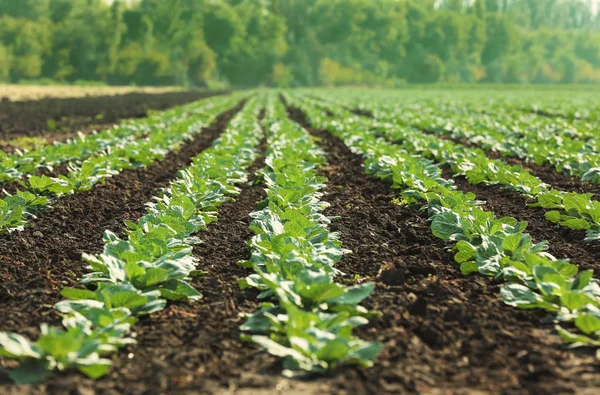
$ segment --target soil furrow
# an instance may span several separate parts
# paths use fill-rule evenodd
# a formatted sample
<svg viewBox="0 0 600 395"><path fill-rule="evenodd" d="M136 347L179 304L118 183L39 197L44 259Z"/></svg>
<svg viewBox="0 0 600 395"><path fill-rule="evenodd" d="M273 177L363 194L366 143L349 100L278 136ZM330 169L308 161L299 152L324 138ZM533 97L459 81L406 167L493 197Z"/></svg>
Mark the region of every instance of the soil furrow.
<svg viewBox="0 0 600 395"><path fill-rule="evenodd" d="M143 169L127 170L88 191L65 197L56 201L51 209L43 212L25 230L0 237L0 322L0 330L17 332L21 334L34 337L38 331L38 325L43 322L57 323L58 316L52 307L60 298L60 290L66 286L73 286L86 271L81 253L100 253L103 247L102 234L106 228L121 235L124 228L123 219L135 220L146 211L145 204L172 180L180 168L188 165L193 157L210 146L215 139L220 136L228 122L244 103L240 103L236 108L220 115L215 122L200 132L194 140L184 145L179 151L170 153L161 161Z"/></svg>
<svg viewBox="0 0 600 395"><path fill-rule="evenodd" d="M513 217L520 221L528 221L527 233L530 233L535 242L540 242L545 240L549 242L549 252L558 258L568 258L581 269L593 269L600 274L600 243L590 243L584 241L585 231L576 231L556 225L546 220L544 216L546 209L527 206L528 203L534 203L534 201L528 201L516 192L508 190L500 186L472 185L463 177L452 177L452 172L447 169L443 172L445 178L453 178L458 188L465 192L473 192L478 199L486 202L484 208L495 213L498 217L509 216Z"/></svg>
<svg viewBox="0 0 600 395"><path fill-rule="evenodd" d="M226 92L186 91L182 92L171 92L156 94L143 93L75 98L47 98L43 99L17 102L7 101L0 103L0 140L9 140L19 137L46 137L52 139L54 135L62 136L72 134L75 130L86 129L98 124L110 124L126 118L137 118L146 117L149 110L162 110Z"/></svg>
<svg viewBox="0 0 600 395"><path fill-rule="evenodd" d="M488 158L501 160L511 165L520 165L527 171L549 185L558 190L569 192L586 193L593 193L593 199L600 199L600 184L593 183L582 181L576 177L563 173L559 172L555 169L549 166L543 166L528 162L520 158L504 156L499 153L486 149L465 139L453 138L447 135L441 134L431 131L423 130L423 132L455 143L464 145L470 148L478 148L483 150Z"/></svg>
<svg viewBox="0 0 600 395"><path fill-rule="evenodd" d="M364 175L363 159L351 153L343 143L326 132L309 129L329 154L329 165L323 172L329 179L326 200L332 204L325 214L342 216L332 224L332 230L339 231L344 246L353 250L352 254L345 256L338 266L350 275L374 276L378 288L366 301L365 308L381 310L384 314L359 332L363 337L383 341L384 349L373 369L365 370L347 368L335 373L328 379L329 389L347 393L377 393L430 392L438 388L461 391L524 392L546 393L579 391L600 385L600 375L594 366L594 357L581 351L566 351L561 348L562 342L554 335L550 326L539 323L544 313L533 311L523 311L504 305L499 296L500 285L487 278L476 276L467 279L459 272L444 244L432 235L427 219L417 210L392 204L391 199L396 195L380 181ZM292 109L292 118L307 126L303 114Z"/></svg>
<svg viewBox="0 0 600 395"><path fill-rule="evenodd" d="M528 231L536 242L549 241L549 252L559 258L569 258L583 270L592 269L599 273L600 269L600 243L589 243L584 241L585 231L576 231L556 225L546 220L544 216L546 210L528 206L536 201L526 199L518 193L499 185L491 186L482 184L473 185L468 182L465 177L453 177L452 173L445 165L444 174L446 179L453 178L457 186L463 191L476 193L478 199L486 201L484 208L495 213L499 216L511 216L521 221L529 222ZM526 170L558 189L568 191L583 193L596 191L600 192L600 185L578 181L566 175L542 166L528 164L519 159L503 157L492 152L485 151L490 158L502 160L512 165L521 165ZM472 148L479 148L471 142L432 132L423 132ZM540 172L544 172L545 177L540 177ZM549 177L554 177L554 181L550 181ZM597 193L594 198L600 197Z"/></svg>
<svg viewBox="0 0 600 395"><path fill-rule="evenodd" d="M121 393L125 392L142 393L152 390L162 393L182 391L198 391L203 393L220 381L224 371L240 376L247 367L238 360L256 352L255 348L243 343L240 339L239 326L244 322L243 313L251 313L257 309L257 292L240 290L238 280L250 274L249 270L238 266L237 262L250 259L250 251L247 245L254 233L249 229L250 219L249 214L256 209L257 203L265 197L264 185L251 182L243 186L241 194L234 200L219 207L219 219L199 235L203 243L194 248L194 256L200 259L199 269L205 271L207 275L194 279L193 283L204 295L199 302L173 304L164 311L142 320L135 329L139 343L127 350L135 355L130 359L121 357L115 361L115 366L108 379L96 384L94 388L110 389ZM255 172L264 166L264 144L262 154L249 169L253 181Z"/></svg>
<svg viewBox="0 0 600 395"><path fill-rule="evenodd" d="M32 392L53 393L57 391L93 390L99 393L171 393L182 390L204 392L220 387L220 377L225 371L243 375L244 364L238 364L238 357L255 353L256 349L241 343L239 327L244 319L240 314L254 312L257 307L257 293L253 291L241 291L237 280L248 275L249 271L236 265L238 261L250 259L250 253L247 243L253 234L249 228L250 220L249 214L256 209L257 203L265 197L264 186L256 182L256 171L264 167L265 141L259 147L260 156L249 168L250 182L242 186L240 195L219 207L219 220L198 235L203 242L194 247L194 256L200 260L199 269L205 271L206 275L193 278L193 285L202 292L203 298L196 302L170 304L163 312L142 318L134 329L137 335L138 344L121 351L113 360L114 365L109 376L97 382L75 374L55 378L39 386L32 388Z"/></svg>
<svg viewBox="0 0 600 395"><path fill-rule="evenodd" d="M596 184L588 182L582 181L576 177L560 172L553 168L548 166L543 166L528 162L520 158L504 156L499 153L486 149L465 139L456 138L429 130L420 130L424 133L465 146L469 148L477 148L482 149L488 158L501 160L511 165L520 165L528 172L537 177L544 182L551 185L555 189L569 192L586 193L592 193L594 199L600 199L600 184ZM368 111L354 108L350 111L357 115L373 118L373 115Z"/></svg>

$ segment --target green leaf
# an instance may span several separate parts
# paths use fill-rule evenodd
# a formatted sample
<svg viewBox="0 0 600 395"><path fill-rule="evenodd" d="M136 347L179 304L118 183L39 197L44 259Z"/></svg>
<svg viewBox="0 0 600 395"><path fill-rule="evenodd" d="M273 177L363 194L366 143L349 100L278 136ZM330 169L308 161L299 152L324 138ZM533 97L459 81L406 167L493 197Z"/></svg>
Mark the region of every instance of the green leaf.
<svg viewBox="0 0 600 395"><path fill-rule="evenodd" d="M510 283L502 287L501 294L506 304L516 307L526 307L530 306L534 307L538 303L538 298L534 292L526 286L519 284L514 283Z"/></svg>
<svg viewBox="0 0 600 395"><path fill-rule="evenodd" d="M561 297L561 303L570 311L578 311L583 309L589 304L594 304L594 301L590 297L583 293L577 292L565 292Z"/></svg>
<svg viewBox="0 0 600 395"><path fill-rule="evenodd" d="M242 339L255 343L266 349L266 351L273 355L281 357L290 357L296 360L303 361L308 359L303 355L297 351L291 348L283 346L265 336L255 335L251 336L242 336Z"/></svg>
<svg viewBox="0 0 600 395"><path fill-rule="evenodd" d="M339 297L330 300L327 302L331 302L343 304L354 305L359 303L373 292L375 285L374 283L364 283L352 286L345 289L345 294Z"/></svg>
<svg viewBox="0 0 600 395"><path fill-rule="evenodd" d="M169 271L165 269L159 268L148 268L144 274L140 276L135 278L136 283L140 283L142 287L148 287L165 282L169 279Z"/></svg>
<svg viewBox="0 0 600 395"><path fill-rule="evenodd" d="M568 331L557 325L555 328L558 332L561 338L565 341L573 344L573 347L584 346L600 346L600 342L597 341L587 336L580 334L575 334Z"/></svg>
<svg viewBox="0 0 600 395"><path fill-rule="evenodd" d="M65 288L61 291L61 295L68 299L73 300L87 300L85 299L94 300L99 300L95 292L85 289Z"/></svg>
<svg viewBox="0 0 600 395"><path fill-rule="evenodd" d="M575 320L575 326L587 335L595 333L600 330L600 318L588 314L578 316Z"/></svg>
<svg viewBox="0 0 600 395"><path fill-rule="evenodd" d="M450 240L454 235L463 233L460 216L453 212L444 212L434 216L431 227L432 231L435 236L444 240Z"/></svg>
<svg viewBox="0 0 600 395"><path fill-rule="evenodd" d="M563 206L561 197L554 192L550 192L541 193L538 197L538 202L541 207L549 209L562 208Z"/></svg>
<svg viewBox="0 0 600 395"><path fill-rule="evenodd" d="M32 343L24 337L14 333L0 332L0 355L18 359L31 358L40 358L41 354L35 350Z"/></svg>
<svg viewBox="0 0 600 395"><path fill-rule="evenodd" d="M466 276L473 274L478 272L478 266L476 262L474 261L469 261L465 262L462 262L460 266L461 273Z"/></svg>
<svg viewBox="0 0 600 395"><path fill-rule="evenodd" d="M160 288L160 292L163 297L169 300L179 301L180 300L200 300L203 295L199 292L192 286L186 282L181 280L175 280L170 282L164 287Z"/></svg>
<svg viewBox="0 0 600 395"><path fill-rule="evenodd" d="M585 220L577 218L573 218L560 222L560 224L574 230L588 230L591 226L589 222Z"/></svg>
<svg viewBox="0 0 600 395"><path fill-rule="evenodd" d="M474 246L467 242L463 240L456 242L455 248L459 251L454 256L456 263L462 263L467 261L474 260L476 255L476 250Z"/></svg>
<svg viewBox="0 0 600 395"><path fill-rule="evenodd" d="M111 367L111 360L101 360L103 362L90 365L80 366L77 369L87 376L93 379L97 379L107 374Z"/></svg>
<svg viewBox="0 0 600 395"><path fill-rule="evenodd" d="M333 339L327 342L325 346L320 349L316 352L316 356L318 359L333 363L344 359L349 352L350 348L346 340L339 339Z"/></svg>
<svg viewBox="0 0 600 395"><path fill-rule="evenodd" d="M311 284L304 286L298 286L297 291L301 296L303 298L309 299L316 303L320 303L326 301L330 302L335 303L337 302L337 298L343 296L345 292L343 287L335 283L325 282L327 283L321 283Z"/></svg>
<svg viewBox="0 0 600 395"><path fill-rule="evenodd" d="M584 288L589 284L593 277L594 272L591 268L590 270L581 271L573 284L573 289L580 290Z"/></svg>
<svg viewBox="0 0 600 395"><path fill-rule="evenodd" d="M586 212L588 207L590 203L590 199L594 195L590 193L583 194L573 193L566 193L563 197L563 203L565 211L571 215L576 216L576 214L581 214Z"/></svg>
<svg viewBox="0 0 600 395"><path fill-rule="evenodd" d="M545 213L545 219L553 223L559 223L561 220L561 215L559 211L549 211Z"/></svg>
<svg viewBox="0 0 600 395"><path fill-rule="evenodd" d="M126 291L122 292L117 292L110 295L110 302L112 308L118 308L125 307L123 308L133 309L142 306L148 302L148 298L142 295L132 291Z"/></svg>
<svg viewBox="0 0 600 395"><path fill-rule="evenodd" d="M514 233L516 234L511 234L504 238L502 242L502 247L505 252L506 253L510 255L518 249L516 248L520 245L521 239L523 235L520 233Z"/></svg>
<svg viewBox="0 0 600 395"><path fill-rule="evenodd" d="M358 349L354 350L353 353L360 361L370 362L377 357L380 352L382 348L382 344L378 342L366 342L363 346Z"/></svg>
<svg viewBox="0 0 600 395"><path fill-rule="evenodd" d="M53 374L47 369L45 361L39 360L27 360L19 365L18 367L9 371L9 377L18 385L33 384L38 383L46 379Z"/></svg>
<svg viewBox="0 0 600 395"><path fill-rule="evenodd" d="M76 333L55 328L50 328L49 332L40 337L37 343L38 346L47 353L58 359L65 358L69 353L78 351L82 344Z"/></svg>

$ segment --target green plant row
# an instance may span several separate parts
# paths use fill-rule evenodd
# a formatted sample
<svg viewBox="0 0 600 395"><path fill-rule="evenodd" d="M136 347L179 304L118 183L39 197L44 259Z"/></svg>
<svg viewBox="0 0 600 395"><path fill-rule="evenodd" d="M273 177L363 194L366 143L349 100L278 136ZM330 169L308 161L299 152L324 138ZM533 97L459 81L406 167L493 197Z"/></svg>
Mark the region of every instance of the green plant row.
<svg viewBox="0 0 600 395"><path fill-rule="evenodd" d="M455 139L465 140L480 147L506 156L520 158L539 165L550 165L558 171L577 177L584 181L600 183L600 139L597 135L597 127L592 127L587 139L580 138L576 133L572 138L562 129L547 123L555 121L547 119L542 124L543 117L537 117L535 121L522 122L509 116L501 119L495 114L480 114L464 113L452 108L446 110L438 105L430 107L420 104L396 107L382 104L382 102L389 101L389 97L382 96L375 103L361 107L373 112L378 119L406 126L415 126L420 129L448 135Z"/></svg>
<svg viewBox="0 0 600 395"><path fill-rule="evenodd" d="M284 358L284 375L297 375L306 371L321 373L340 365L351 363L369 367L381 348L379 343L364 341L352 335L353 328L368 323L368 317L373 316L358 304L374 290L374 284L368 283L352 286L344 286L335 282L334 278L341 273L334 267L346 251L342 247L337 235L327 230L331 220L321 213L328 205L320 200L326 179L317 175L317 168L325 163L325 155L299 125L289 120L282 104L276 97L271 96L264 124L268 128L267 139L269 146L266 159L267 165L262 174L266 185L267 197L252 214L251 230L256 234L249 243L252 252L250 261L239 263L245 267L252 268L255 273L239 281L242 288L252 287L261 291L259 298L265 300L258 311L251 315L241 328L246 334L243 338L261 346L271 354Z"/></svg>
<svg viewBox="0 0 600 395"><path fill-rule="evenodd" d="M554 133L542 134L539 129L532 128L526 133L514 129L511 125L501 124L491 116L463 117L450 114L437 114L430 117L424 116L422 112L414 112L415 122L411 124L423 129L445 134L455 139L466 140L485 149L507 156L520 158L539 165L550 165L558 171L577 177L584 181L600 183L600 141L597 137L583 140Z"/></svg>
<svg viewBox="0 0 600 395"><path fill-rule="evenodd" d="M19 191L0 200L0 233L7 233L22 230L27 224L29 219L50 204L51 199L92 189L94 185L127 169L140 168L162 159L171 151L179 149L184 143L189 141L221 113L231 108L239 101L240 97L213 98L214 102L207 106L203 105L198 109L190 109L190 113L182 113L179 120L166 123L161 127L156 127L145 137L134 140L123 146L117 146L107 150L100 155L89 158L78 166L71 166L67 175L61 175L57 177L39 176L30 176L26 182L21 181L24 191Z"/></svg>
<svg viewBox="0 0 600 395"><path fill-rule="evenodd" d="M326 107L339 117L355 118L355 122L364 129L376 132L399 145L406 153L420 155L433 160L442 165L449 165L454 175L465 176L469 183L476 184L481 183L499 185L517 192L526 198L535 198L538 202L532 205L546 209L545 218L552 222L571 229L586 231L586 241L600 240L600 202L592 199L593 194L589 193L564 192L553 188L519 166L512 166L501 160L493 160L488 158L483 150L469 147L431 135L427 135L417 129L400 126L354 115L343 107L332 104Z"/></svg>
<svg viewBox="0 0 600 395"><path fill-rule="evenodd" d="M201 116L218 102L211 98L162 112L157 112L147 118L136 120L126 120L119 125L103 131L87 135L79 134L77 138L70 139L63 143L57 142L32 151L10 154L0 151L0 183L21 179L42 169L52 170L54 166L67 163L78 163L97 154L102 154L109 150L123 148L133 143L142 136L151 134L155 129L164 129L175 123L179 123L189 115Z"/></svg>
<svg viewBox="0 0 600 395"><path fill-rule="evenodd" d="M126 221L126 238L122 239L110 231L104 233L104 252L97 256L84 254L83 258L89 265L90 272L80 281L87 288L66 288L60 293L67 299L54 306L62 314L64 329L42 325L41 335L34 343L17 334L0 332L0 355L20 361L19 366L9 372L11 377L18 384L38 382L58 371L77 369L91 378L101 377L108 372L112 361L104 357L124 345L134 343L130 330L140 316L158 311L164 308L168 300L198 300L202 295L188 282L191 276L202 274L196 270L197 259L192 255L193 245L200 241L195 235L217 219L217 207L239 193L238 185L247 181L246 168L257 158L257 146L263 134L257 120L260 104L257 99L251 99L244 109L231 121L225 133L208 149L193 159L192 165L180 171L176 179L149 206L147 213L136 222Z"/></svg>
<svg viewBox="0 0 600 395"><path fill-rule="evenodd" d="M473 95L462 97L457 100L456 95L445 96L439 95L428 97L421 92L410 100L397 97L393 93L378 91L362 91L341 95L332 95L330 91L317 91L316 97L342 104L349 108L365 110L375 113L379 116L405 114L413 120L422 116L433 119L438 123L450 120L461 120L465 122L474 122L481 125L485 124L493 129L501 128L515 134L537 138L545 138L557 135L574 139L585 140L597 138L597 123L590 120L555 118L538 115L536 107L524 111L518 100L522 98L515 96L503 97L488 96L483 99Z"/></svg>
<svg viewBox="0 0 600 395"><path fill-rule="evenodd" d="M530 235L525 232L527 222L519 222L511 217L496 218L493 213L481 209L481 204L472 193L464 193L456 189L451 180L444 179L438 166L426 158L401 152L395 145L375 136L355 122L356 118L345 119L329 116L321 110L293 97L288 97L291 102L305 111L310 121L315 127L327 130L339 137L355 152L364 155L367 173L377 176L401 191L400 202L404 204L422 204L430 217L432 232L436 237L453 243L454 257L464 275L479 273L504 282L501 293L506 304L525 309L540 308L552 313L554 321L573 324L580 332L572 333L557 324L560 335L574 346L587 345L600 346L600 287L591 270L579 272L577 266L564 259L558 259L548 253L546 242L534 244Z"/></svg>

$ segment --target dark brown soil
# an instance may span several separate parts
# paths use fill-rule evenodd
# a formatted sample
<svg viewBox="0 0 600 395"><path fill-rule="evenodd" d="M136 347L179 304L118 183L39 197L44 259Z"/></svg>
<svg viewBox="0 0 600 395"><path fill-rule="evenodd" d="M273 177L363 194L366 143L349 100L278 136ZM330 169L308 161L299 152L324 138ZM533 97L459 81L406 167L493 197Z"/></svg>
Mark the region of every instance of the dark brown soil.
<svg viewBox="0 0 600 395"><path fill-rule="evenodd" d="M194 303L179 303L171 305L164 311L141 320L135 327L138 344L122 351L113 358L114 366L109 376L96 383L78 375L57 377L39 386L28 388L32 393L48 393L93 390L103 393L175 393L182 390L203 393L213 387L223 372L243 374L244 364L239 364L239 358L257 353L255 349L241 342L239 327L244 321L241 313L251 313L257 309L257 293L252 291L241 291L237 281L251 273L247 270L238 266L237 261L250 259L247 243L253 235L249 228L250 219L249 215L264 196L264 187L255 181L255 172L264 166L264 153L266 148L264 142L260 146L261 156L250 166L251 181L242 187L242 192L234 201L223 204L219 209L219 220L199 235L203 243L194 248L194 256L200 260L199 269L207 272L205 276L193 278L193 285L203 293L203 299ZM17 391L16 387L4 386L8 389Z"/></svg>
<svg viewBox="0 0 600 395"><path fill-rule="evenodd" d="M86 271L85 264L81 259L81 253L100 253L103 247L102 232L107 229L121 234L124 219L135 220L146 211L145 204L173 179L179 169L189 164L192 157L209 147L222 132L228 121L241 107L241 103L236 108L223 114L211 125L200 132L196 138L177 152L170 153L161 162L153 164L144 169L126 170L89 191L62 198L55 202L52 209L42 212L25 230L0 237L0 331L15 331L27 336L35 336L38 331L38 325L43 322L56 323L58 317L52 307L60 298L60 290L66 286L74 285Z"/></svg>
<svg viewBox="0 0 600 395"><path fill-rule="evenodd" d="M286 394L481 393L594 393L600 385L600 375L593 357L581 350L565 350L550 326L540 323L543 314L508 307L499 300L499 285L487 278L477 276L466 278L457 270L444 243L432 236L427 219L415 209L391 204L395 194L379 180L365 176L362 159L352 153L338 140L323 131L310 130L329 155L329 164L321 172L329 178L325 200L332 204L325 214L342 217L330 227L340 233L343 244L354 251L343 258L338 267L347 273L340 281L376 281L377 289L364 303L367 308L380 310L384 315L358 331L359 336L384 342L384 350L371 370L343 367L325 376L299 380L285 379L279 375L281 367L276 358L239 342L238 326L244 321L238 313L254 311L256 295L240 291L235 281L248 273L235 265L235 261L249 257L245 241L250 238L248 215L262 195L259 186L246 186L236 202L222 205L220 219L201 235L205 243L194 251L207 275L194 281L204 294L204 299L196 303L173 305L163 312L143 320L137 326L140 343L115 357L115 368L108 377L95 383L73 373L33 388L2 386L2 393L107 393L156 394L161 393ZM303 114L292 110L292 118L304 124Z"/></svg>
<svg viewBox="0 0 600 395"><path fill-rule="evenodd" d="M423 132L434 135L440 138L464 145L471 148L479 148L483 150L490 159L499 159L511 165L521 165L524 169L544 182L551 185L555 189L568 192L586 193L590 193L594 194L593 199L600 199L600 184L591 183L582 181L578 178L567 174L559 172L555 169L549 166L542 166L528 162L520 158L503 156L499 153L487 150L465 139L459 139L450 137L450 136L430 131Z"/></svg>
<svg viewBox="0 0 600 395"><path fill-rule="evenodd" d="M477 276L466 278L457 270L443 242L432 236L427 219L413 209L394 205L390 201L395 195L379 181L365 176L361 158L353 154L338 140L323 132L312 130L313 134L322 139L322 145L329 154L329 166L324 171L329 180L326 200L333 204L326 214L342 216L331 228L340 232L343 245L354 252L344 257L339 267L350 275L374 276L378 288L367 301L366 307L383 311L382 317L360 331L365 338L378 339L384 343L384 349L372 370L345 369L325 381L334 389L344 393L461 392L481 391L534 393L573 392L600 386L600 377L591 356L581 351L565 351L550 327L541 323L542 313L523 311L504 305L499 297L499 285L487 278ZM293 118L303 122L303 115L293 110Z"/></svg>
<svg viewBox="0 0 600 395"><path fill-rule="evenodd" d="M592 243L584 242L585 232L581 231L574 231L564 227L560 227L546 220L544 216L545 209L526 206L528 201L515 192L503 188L499 186L472 185L463 177L454 177L455 183L462 191L475 193L478 199L486 202L484 208L495 213L498 217L511 216L519 220L528 222L527 232L530 233L535 242L549 241L549 252L558 258L569 258L582 269L593 269L600 274L600 244L596 242ZM445 170L444 174L446 178L452 178L450 171Z"/></svg>
<svg viewBox="0 0 600 395"><path fill-rule="evenodd" d="M77 98L49 98L19 102L5 101L0 102L0 140L9 140L17 137L30 136L47 137L51 139L54 133L66 138L74 132L81 129L87 129L91 126L100 124L105 125L114 123L124 118L134 118L147 116L149 110L162 110L225 92L191 91L182 92L170 92L157 94L141 93L131 93L123 95L115 95Z"/></svg>

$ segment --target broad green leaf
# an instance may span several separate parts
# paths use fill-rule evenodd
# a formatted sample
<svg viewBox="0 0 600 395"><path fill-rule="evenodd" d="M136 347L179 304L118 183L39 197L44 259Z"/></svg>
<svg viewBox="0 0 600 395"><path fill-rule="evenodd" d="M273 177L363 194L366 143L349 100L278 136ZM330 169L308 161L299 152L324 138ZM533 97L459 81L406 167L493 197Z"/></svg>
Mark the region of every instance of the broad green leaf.
<svg viewBox="0 0 600 395"><path fill-rule="evenodd" d="M148 302L148 298L142 295L132 291L127 291L123 292L117 292L110 295L110 303L112 308L118 308L122 307L126 308L131 309L142 306Z"/></svg>
<svg viewBox="0 0 600 395"><path fill-rule="evenodd" d="M18 385L33 384L38 383L50 377L53 374L47 369L46 362L41 360L28 360L23 362L16 368L9 371L10 378Z"/></svg>
<svg viewBox="0 0 600 395"><path fill-rule="evenodd" d="M100 360L100 363L90 365L80 366L78 368L82 373L89 377L93 379L97 379L107 374L111 367L111 360Z"/></svg>
<svg viewBox="0 0 600 395"><path fill-rule="evenodd" d="M588 221L581 219L577 218L573 218L565 221L560 222L560 224L574 230L587 230L590 228L590 224Z"/></svg>
<svg viewBox="0 0 600 395"><path fill-rule="evenodd" d="M600 342L597 341L588 336L580 334L575 334L570 332L559 326L555 326L556 329L563 340L572 344L573 347L584 346L600 346Z"/></svg>
<svg viewBox="0 0 600 395"><path fill-rule="evenodd" d="M590 269L591 270L587 270L580 272L575 281L573 285L573 289L580 290L584 288L589 284L593 277L594 271Z"/></svg>
<svg viewBox="0 0 600 395"><path fill-rule="evenodd" d="M558 223L561 221L561 217L562 217L559 211L549 211L545 213L545 219L553 223Z"/></svg>
<svg viewBox="0 0 600 395"><path fill-rule="evenodd" d="M12 358L24 359L25 358L38 358L42 355L35 349L31 342L22 336L14 333L0 332L0 355L6 356Z"/></svg>
<svg viewBox="0 0 600 395"><path fill-rule="evenodd" d="M69 288L65 288L61 291L61 295L68 299L73 300L87 300L85 299L94 300L99 300L95 292L85 289Z"/></svg>
<svg viewBox="0 0 600 395"><path fill-rule="evenodd" d="M476 262L474 261L469 261L465 262L462 262L460 266L461 273L466 276L473 274L478 272L478 266Z"/></svg>
<svg viewBox="0 0 600 395"><path fill-rule="evenodd" d="M456 234L462 234L463 232L461 224L461 220L459 215L453 212L444 212L434 216L431 227L432 231L435 236L444 240L450 240L451 237Z"/></svg>
<svg viewBox="0 0 600 395"><path fill-rule="evenodd" d="M506 304L513 306L518 307L522 307L533 306L537 304L538 298L534 292L526 286L519 284L514 283L510 283L502 287L501 294Z"/></svg>
<svg viewBox="0 0 600 395"><path fill-rule="evenodd" d="M586 314L578 316L575 320L575 326L587 335L589 335L600 331L600 318L592 315Z"/></svg>
<svg viewBox="0 0 600 395"><path fill-rule="evenodd" d="M136 283L140 283L142 287L148 287L165 282L169 279L169 271L165 269L159 268L148 268L144 274L140 276L135 278Z"/></svg>
<svg viewBox="0 0 600 395"><path fill-rule="evenodd" d="M345 289L346 294L335 298L328 301L330 302L343 304L354 305L359 303L371 294L375 288L375 283L363 283L356 285L352 286Z"/></svg>

